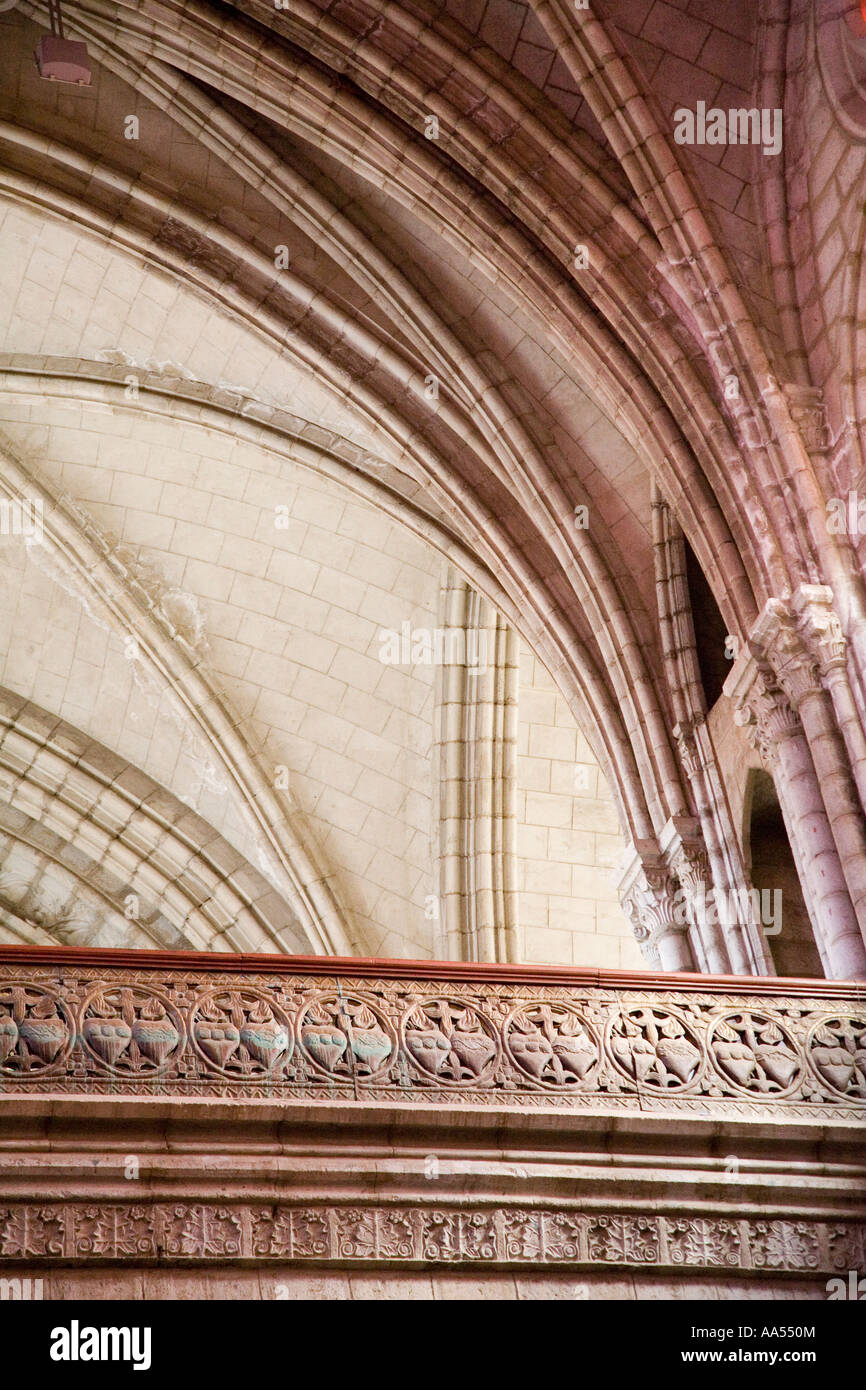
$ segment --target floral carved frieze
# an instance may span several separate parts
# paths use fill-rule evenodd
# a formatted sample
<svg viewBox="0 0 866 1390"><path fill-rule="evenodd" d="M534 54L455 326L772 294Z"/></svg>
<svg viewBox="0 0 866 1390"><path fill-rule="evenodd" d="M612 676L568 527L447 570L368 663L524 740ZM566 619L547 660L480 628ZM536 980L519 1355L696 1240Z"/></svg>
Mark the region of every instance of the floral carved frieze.
<svg viewBox="0 0 866 1390"><path fill-rule="evenodd" d="M83 1006L80 1037L89 1054L117 1074L140 1075L156 1072L176 1053L183 1033L183 1024L180 1017L164 997L149 990L121 986L96 991L87 998Z"/></svg>
<svg viewBox="0 0 866 1390"><path fill-rule="evenodd" d="M48 1069L59 1070L68 1059L74 1035L74 1023L55 993L23 981L8 984L0 993L0 1065L4 1076L34 1076Z"/></svg>
<svg viewBox="0 0 866 1390"><path fill-rule="evenodd" d="M866 1226L857 1223L810 1220L763 1220L619 1213L587 1214L571 1208L489 1205L343 1204L315 1205L146 1201L97 1205L80 1202L17 1204L0 1207L0 1257L4 1262L136 1259L175 1263L244 1260L262 1262L393 1262L430 1264L630 1267L829 1274L866 1268Z"/></svg>
<svg viewBox="0 0 866 1390"><path fill-rule="evenodd" d="M419 1067L438 1079L446 1079L455 1083L476 1082L492 1077L492 1065L499 1051L497 1031L492 1021L459 1000L431 999L416 1004L408 1011L403 1024L403 1036L407 1051Z"/></svg>
<svg viewBox="0 0 866 1390"><path fill-rule="evenodd" d="M299 1028L301 1044L312 1064L325 1075L337 1079L373 1079L382 1071L396 1050L395 1034L383 1015L372 1002L355 996L333 995L315 998L299 1014Z"/></svg>
<svg viewBox="0 0 866 1390"><path fill-rule="evenodd" d="M622 1071L644 1086L658 1090L682 1090L692 1082L701 1067L703 1055L699 1039L683 1017L667 1009L643 1006L618 1013L612 1018L609 1028L609 1045L611 1053Z"/></svg>
<svg viewBox="0 0 866 1390"><path fill-rule="evenodd" d="M506 1022L505 1039L509 1053L517 1066L538 1082L555 1087L566 1087L589 1080L600 1060L600 1044L589 1024L573 1009L555 1003L535 1003L515 1009Z"/></svg>
<svg viewBox="0 0 866 1390"><path fill-rule="evenodd" d="M13 964L0 965L0 1091L15 1092L165 1095L293 1100L392 1100L414 1104L466 1103L503 1106L712 1111L736 1115L772 1111L796 1117L821 1114L866 1118L866 1006L852 986L850 999L667 989L454 982L438 987L435 980L351 978L278 973L118 967L82 968Z"/></svg>
<svg viewBox="0 0 866 1390"><path fill-rule="evenodd" d="M285 1061L290 1059L293 1047L293 1032L286 1017L274 1002L249 989L235 988L210 991L198 1000L191 1011L190 1038L200 1057L224 1076L250 1077L271 1075Z"/></svg>
<svg viewBox="0 0 866 1390"><path fill-rule="evenodd" d="M734 1085L751 1094L762 1095L786 1095L797 1087L802 1068L796 1044L778 1020L769 1015L745 1011L723 1016L713 1021L711 1028L711 1046L718 1069L726 1074Z"/></svg>

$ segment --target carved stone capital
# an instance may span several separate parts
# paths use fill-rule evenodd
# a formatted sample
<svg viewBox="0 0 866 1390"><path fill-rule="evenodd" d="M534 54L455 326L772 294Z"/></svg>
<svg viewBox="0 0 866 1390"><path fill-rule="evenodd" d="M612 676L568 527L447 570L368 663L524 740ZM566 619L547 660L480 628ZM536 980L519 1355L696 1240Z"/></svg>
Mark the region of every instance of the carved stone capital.
<svg viewBox="0 0 866 1390"><path fill-rule="evenodd" d="M646 959L658 967L660 960L658 945L662 938L687 933L689 925L681 883L654 842L639 841L633 845L620 879L619 890L622 907L632 924L634 934Z"/></svg>
<svg viewBox="0 0 866 1390"><path fill-rule="evenodd" d="M827 417L826 405L822 391L818 388L794 383L783 383L782 387L792 419L799 429L805 445L810 454L825 451L830 447L830 434Z"/></svg>
<svg viewBox="0 0 866 1390"><path fill-rule="evenodd" d="M696 737L696 725L691 721L684 721L674 726L673 733L683 768L689 780L696 778L701 770L702 760Z"/></svg>
<svg viewBox="0 0 866 1390"><path fill-rule="evenodd" d="M799 711L804 700L821 693L822 687L817 662L805 652L792 656L786 661L780 662L777 672L778 683L794 710Z"/></svg>
<svg viewBox="0 0 866 1390"><path fill-rule="evenodd" d="M724 693L735 702L734 723L746 730L752 744L767 762L774 762L783 740L803 733L798 711L804 700L823 691L817 662L811 653L788 605L774 598L768 602L724 685Z"/></svg>
<svg viewBox="0 0 866 1390"><path fill-rule="evenodd" d="M839 618L834 608L832 590L824 585L801 585L788 600L771 599L768 603L748 638L748 648L767 684L781 689L794 710L799 711L804 701L823 692L827 677L838 671L844 671L846 662L846 644Z"/></svg>
<svg viewBox="0 0 866 1390"><path fill-rule="evenodd" d="M821 675L826 677L834 671L846 669L846 642L839 617L834 607L832 590L826 585L801 585L792 598L792 607L797 619L797 626L804 644L816 661Z"/></svg>
<svg viewBox="0 0 866 1390"><path fill-rule="evenodd" d="M692 817L675 817L668 822L660 834L659 844L667 865L683 892L687 900L691 899L711 882L709 861L699 820Z"/></svg>
<svg viewBox="0 0 866 1390"><path fill-rule="evenodd" d="M761 755L764 761L770 764L774 763L778 757L781 744L787 739L800 735L802 731L799 717L783 689L762 680L747 704L738 707L734 714L734 722L745 729L752 745Z"/></svg>
<svg viewBox="0 0 866 1390"><path fill-rule="evenodd" d="M803 733L799 717L783 688L777 683L772 669L767 662L758 660L751 650L743 649L724 685L724 692L734 703L733 723L745 730L750 741L766 763L774 763L783 740Z"/></svg>
<svg viewBox="0 0 866 1390"><path fill-rule="evenodd" d="M671 866L682 888L690 900L707 887L712 882L708 854L702 841L699 845L695 844L683 845L672 858Z"/></svg>
<svg viewBox="0 0 866 1390"><path fill-rule="evenodd" d="M779 686L795 710L799 710L803 700L822 691L817 664L790 607L780 600L769 600L749 639L749 646L760 667L768 668L776 679L770 683Z"/></svg>

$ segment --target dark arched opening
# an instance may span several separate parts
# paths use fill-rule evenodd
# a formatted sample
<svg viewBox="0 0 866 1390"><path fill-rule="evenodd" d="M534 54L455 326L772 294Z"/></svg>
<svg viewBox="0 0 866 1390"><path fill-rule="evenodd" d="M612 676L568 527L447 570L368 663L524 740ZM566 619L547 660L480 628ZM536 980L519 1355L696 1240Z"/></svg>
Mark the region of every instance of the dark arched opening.
<svg viewBox="0 0 866 1390"><path fill-rule="evenodd" d="M688 542L684 541L687 580L698 665L707 709L712 708L722 692L723 683L730 671L730 655L726 625L705 575Z"/></svg>
<svg viewBox="0 0 866 1390"><path fill-rule="evenodd" d="M768 946L778 975L824 978L824 971L816 943L773 779L765 770L751 769L746 790L744 846L747 866L753 886L760 893L764 910L761 914Z"/></svg>

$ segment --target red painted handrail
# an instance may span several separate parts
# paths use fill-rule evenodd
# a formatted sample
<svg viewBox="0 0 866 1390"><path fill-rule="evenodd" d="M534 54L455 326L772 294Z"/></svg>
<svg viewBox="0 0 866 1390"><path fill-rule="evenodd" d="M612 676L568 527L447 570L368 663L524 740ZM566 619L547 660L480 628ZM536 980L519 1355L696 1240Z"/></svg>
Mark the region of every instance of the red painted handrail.
<svg viewBox="0 0 866 1390"><path fill-rule="evenodd" d="M526 984L592 986L614 989L671 989L710 992L866 999L866 980L839 981L801 977L758 977L565 966L500 963L289 955L277 953L256 954L158 951L131 949L108 949L0 944L0 964L71 965L77 967L116 967L146 969L192 969L201 973L220 971L298 975L305 974L390 979L429 979Z"/></svg>

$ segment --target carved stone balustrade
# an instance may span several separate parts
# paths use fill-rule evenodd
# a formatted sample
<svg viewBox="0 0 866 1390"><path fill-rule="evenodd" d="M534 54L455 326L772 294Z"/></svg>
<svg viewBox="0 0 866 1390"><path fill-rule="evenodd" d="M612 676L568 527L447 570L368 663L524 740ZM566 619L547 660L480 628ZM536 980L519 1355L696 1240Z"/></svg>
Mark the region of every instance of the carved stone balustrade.
<svg viewBox="0 0 866 1390"><path fill-rule="evenodd" d="M810 1293L842 1270L866 1268L866 984L422 962L87 951L0 947L0 1263L60 1269L79 1293L100 1271L115 1292L136 1274L175 1281L185 1266L212 1267L219 1279L282 1266L291 1282L307 1267L401 1270L462 1267L553 1272L562 1280L650 1276L661 1285L707 1273L772 1291L779 1279L805 1280Z"/></svg>

